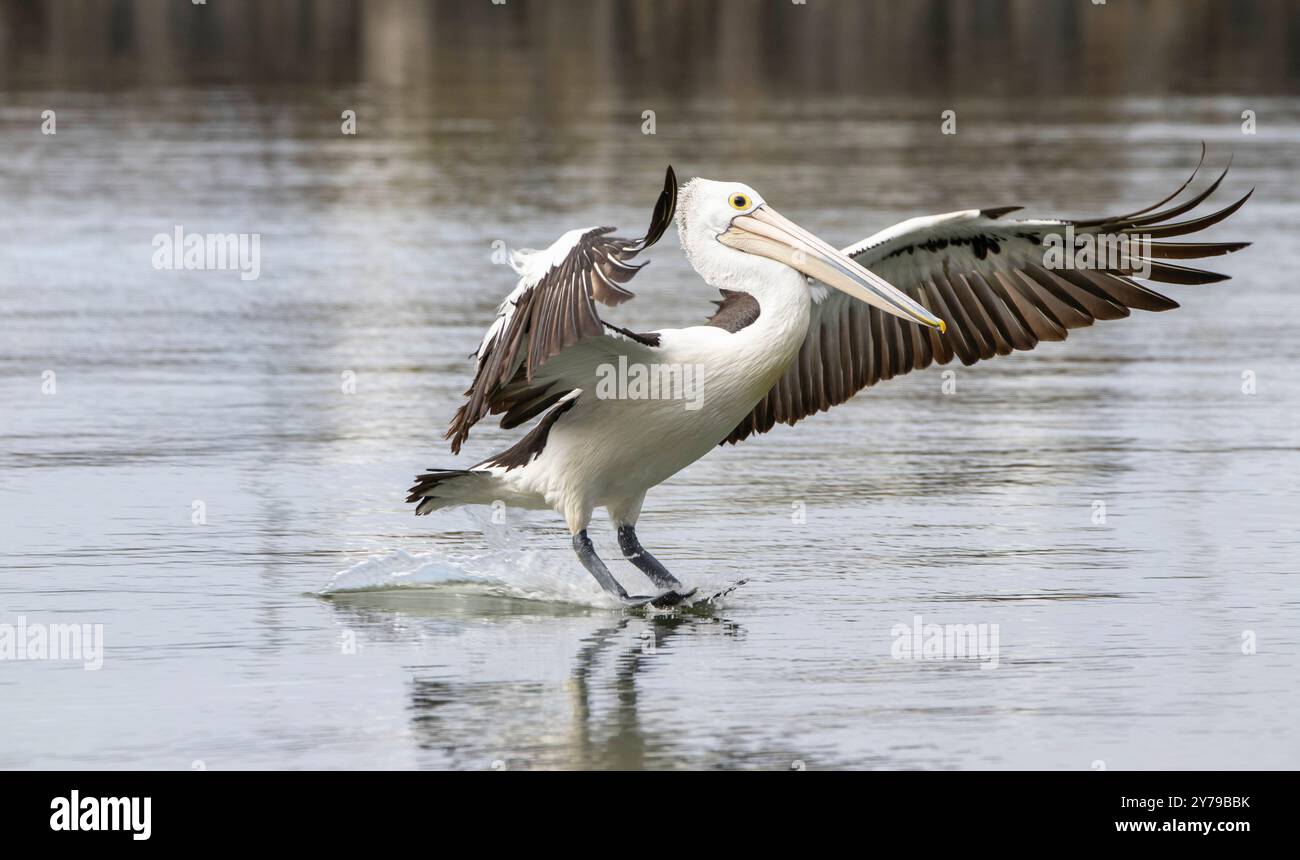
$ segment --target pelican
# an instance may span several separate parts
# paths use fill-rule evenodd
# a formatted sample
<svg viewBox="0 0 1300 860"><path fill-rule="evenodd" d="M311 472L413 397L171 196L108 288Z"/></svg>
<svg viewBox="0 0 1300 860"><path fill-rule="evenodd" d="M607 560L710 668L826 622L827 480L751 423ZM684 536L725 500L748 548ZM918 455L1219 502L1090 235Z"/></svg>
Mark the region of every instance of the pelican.
<svg viewBox="0 0 1300 860"><path fill-rule="evenodd" d="M1198 232L1232 215L1254 192L1209 215L1175 222L1214 193L1228 172L1183 202L1162 210L1191 185L1206 157L1203 145L1200 162L1184 184L1157 204L1125 215L1088 220L1015 220L1005 217L1022 206L972 209L906 220L839 251L777 212L758 191L742 183L694 178L679 187L670 165L645 236L619 239L608 226L570 230L544 250L514 250L509 261L520 277L474 353L474 378L445 435L457 455L475 423L492 413L507 430L538 419L516 444L465 469L432 469L418 476L408 498L418 515L453 506L494 504L553 510L565 518L578 559L605 591L624 606L672 606L694 595L640 544L635 528L647 492L720 445L733 444L838 405L864 388L905 373L958 359L965 365L1066 338L1068 330L1129 316L1131 310L1166 311L1179 305L1136 279L1175 284L1207 284L1227 277L1165 261L1224 255L1250 243L1172 243L1159 240ZM634 297L625 285L645 264L631 261L660 239L675 218L682 248L695 271L722 296L704 325L637 333L599 317L596 304L614 307ZM603 507L613 522L620 550L654 585L654 594L629 594L597 555L587 532L594 510ZM1115 255L1071 255L1077 248L1107 240L1122 250ZM1049 258L1070 237L1064 260Z"/></svg>

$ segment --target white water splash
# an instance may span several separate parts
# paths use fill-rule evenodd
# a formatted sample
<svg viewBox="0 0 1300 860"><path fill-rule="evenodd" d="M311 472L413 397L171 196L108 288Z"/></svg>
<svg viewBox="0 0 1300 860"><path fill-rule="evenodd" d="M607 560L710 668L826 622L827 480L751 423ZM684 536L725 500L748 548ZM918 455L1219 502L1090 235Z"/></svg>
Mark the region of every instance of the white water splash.
<svg viewBox="0 0 1300 860"><path fill-rule="evenodd" d="M453 588L458 585L474 585L480 592L485 585L490 592L517 598L603 607L619 606L577 564L557 553L515 549L492 548L481 553L446 554L438 552L412 553L401 550L364 560L336 574L319 594L412 588Z"/></svg>
<svg viewBox="0 0 1300 860"><path fill-rule="evenodd" d="M485 521L478 524L483 528L487 546L480 551L411 553L401 549L371 557L335 574L318 595L416 588L467 589L523 599L606 608L623 608L584 571L574 557L560 548L535 549L536 536ZM630 593L651 593L641 572L630 569L615 569L615 573ZM698 586L700 600L735 582L693 582L688 585ZM597 548L606 557L617 557L617 549Z"/></svg>

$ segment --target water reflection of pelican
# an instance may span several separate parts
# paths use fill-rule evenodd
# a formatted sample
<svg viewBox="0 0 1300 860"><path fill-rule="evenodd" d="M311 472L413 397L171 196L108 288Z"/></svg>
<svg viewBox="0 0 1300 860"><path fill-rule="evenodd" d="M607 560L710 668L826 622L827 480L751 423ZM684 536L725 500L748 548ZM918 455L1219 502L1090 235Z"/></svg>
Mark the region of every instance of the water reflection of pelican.
<svg viewBox="0 0 1300 860"><path fill-rule="evenodd" d="M661 727L642 718L638 678L658 667L669 667L674 655L673 640L694 636L741 636L742 627L713 613L680 613L650 617L618 616L585 607L432 589L419 591L343 593L331 596L330 603L367 640L390 643L435 640L457 643L455 648L436 648L437 663L416 667L410 681L411 726L417 745L450 768L509 768L643 769L672 756L675 732L670 720Z"/></svg>

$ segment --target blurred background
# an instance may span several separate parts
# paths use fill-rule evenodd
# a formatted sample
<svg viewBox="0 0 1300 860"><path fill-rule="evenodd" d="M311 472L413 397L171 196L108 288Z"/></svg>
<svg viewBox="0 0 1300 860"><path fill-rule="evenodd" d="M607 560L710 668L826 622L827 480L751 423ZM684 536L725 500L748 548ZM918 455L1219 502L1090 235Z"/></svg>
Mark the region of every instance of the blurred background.
<svg viewBox="0 0 1300 860"><path fill-rule="evenodd" d="M1039 94L1120 93L1293 92L1300 72L1300 24L1292 0L1111 0L887 0L859 3L771 0L531 0L439 2L424 0L218 0L195 7L189 0L8 0L0 5L1 65L6 86L114 88L257 84L369 85L417 90L459 110L579 111L594 98L661 95L686 99L724 97L761 102L766 95L819 93L870 96L955 93L1027 97Z"/></svg>
<svg viewBox="0 0 1300 860"><path fill-rule="evenodd" d="M3 0L0 4L0 451L0 621L104 623L104 669L52 661L0 662L0 767L811 768L1300 767L1297 609L1300 301L1289 274L1300 264L1300 1L1210 0L587 0L583 2L363 0ZM1072 333L1068 341L958 371L957 396L942 394L938 368L898 378L804 423L711 455L650 494L640 528L644 543L689 583L751 582L717 613L646 619L613 611L573 557L557 516L513 514L501 525L469 511L415 519L402 497L414 474L498 451L514 435L480 425L458 461L440 437L469 379L469 355L514 279L493 249L544 246L572 227L613 223L634 236L646 223L665 171L750 182L789 217L842 246L910 216L974 207L1025 204L1029 216L1086 216L1138 209L1172 192L1188 175L1205 141L1210 170L1236 159L1217 201L1257 194L1205 240L1254 240L1251 249L1206 264L1233 277L1227 284L1163 288L1184 306ZM713 299L667 235L611 321L640 330L700 323ZM893 660L891 629L920 615L928 622L1001 625L1000 666ZM175 230L260 235L261 275L154 269L152 239ZM425 587L318 596L328 583ZM596 545L611 560L619 553L602 523Z"/></svg>

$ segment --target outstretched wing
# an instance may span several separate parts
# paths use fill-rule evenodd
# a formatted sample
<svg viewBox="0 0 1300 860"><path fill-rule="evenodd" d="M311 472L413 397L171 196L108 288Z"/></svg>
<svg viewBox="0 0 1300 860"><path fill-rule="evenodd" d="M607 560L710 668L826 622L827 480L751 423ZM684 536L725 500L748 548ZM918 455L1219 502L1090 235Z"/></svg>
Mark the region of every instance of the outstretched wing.
<svg viewBox="0 0 1300 860"><path fill-rule="evenodd" d="M903 221L843 251L908 294L948 323L946 334L909 323L818 284L814 286L814 303L808 334L797 359L768 394L724 441L733 443L770 430L777 422L789 424L845 401L866 386L957 357L964 364L1035 347L1041 341L1064 341L1068 330L1130 315L1130 310L1165 311L1179 306L1171 299L1137 282L1134 278L1172 284L1201 284L1225 280L1227 276L1161 261L1200 258L1235 252L1250 243L1185 243L1156 241L1197 232L1227 218L1243 205L1254 190L1224 209L1190 220L1170 221L1201 204L1220 186L1228 168L1208 188L1180 204L1155 212L1189 187L1200 166L1170 197L1135 213L1093 220L1006 220L1005 215L1022 207L961 211ZM1089 263L1075 259L1070 237L1112 251ZM1054 248L1063 249L1072 267L1060 266L1051 253Z"/></svg>
<svg viewBox="0 0 1300 860"><path fill-rule="evenodd" d="M585 338L602 336L607 328L618 330L599 319L596 301L613 307L634 297L624 286L645 264L631 264L638 253L656 242L671 223L677 197L676 177L670 165L646 235L636 241L612 236L613 226L570 230L544 251L519 250L511 253L511 264L520 277L516 288L499 307L496 318L477 349L475 377L465 394L467 400L457 411L444 438L450 439L452 452L458 453L472 426L486 414L507 412L501 426L510 428L535 416L559 400L567 391L549 392L530 385L545 363Z"/></svg>

